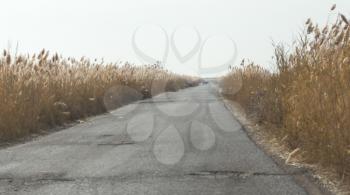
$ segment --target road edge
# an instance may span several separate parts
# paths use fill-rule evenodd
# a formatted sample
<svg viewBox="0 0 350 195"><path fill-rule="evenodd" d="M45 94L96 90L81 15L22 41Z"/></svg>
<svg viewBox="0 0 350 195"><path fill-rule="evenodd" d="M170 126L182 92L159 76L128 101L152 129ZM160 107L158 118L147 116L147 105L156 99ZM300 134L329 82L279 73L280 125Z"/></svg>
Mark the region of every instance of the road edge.
<svg viewBox="0 0 350 195"><path fill-rule="evenodd" d="M259 141L257 136L254 132L257 130L253 127L253 123L244 115L244 111L237 107L234 102L223 97L223 102L225 106L233 115L237 120L237 122L241 125L243 130L247 135L250 140L268 156L284 171L288 173L288 172L297 171L304 173L302 174L291 174L291 176L297 185L301 186L308 194L313 195L333 195L333 193L317 179L310 169L308 169L305 167L299 167L291 165L285 163L285 159L282 156L275 152L272 152L267 144L264 144Z"/></svg>

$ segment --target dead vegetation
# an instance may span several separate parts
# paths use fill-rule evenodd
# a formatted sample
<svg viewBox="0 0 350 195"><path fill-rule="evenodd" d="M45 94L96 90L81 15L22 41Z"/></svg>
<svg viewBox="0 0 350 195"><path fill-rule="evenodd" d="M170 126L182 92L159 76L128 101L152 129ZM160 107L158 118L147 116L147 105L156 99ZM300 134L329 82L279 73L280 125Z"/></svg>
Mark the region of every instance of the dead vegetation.
<svg viewBox="0 0 350 195"><path fill-rule="evenodd" d="M50 56L48 51L44 50L38 54L33 56L25 55L12 55L6 50L0 55L0 140L7 140L25 136L32 133L84 117L105 112L110 109L116 108L132 101L150 97L164 91L172 91L191 86L196 85L196 78L173 74L159 66L155 65L143 66L134 66L127 63L123 64L104 63L83 58L78 60L73 58L64 58L56 54Z"/></svg>
<svg viewBox="0 0 350 195"><path fill-rule="evenodd" d="M221 84L228 98L238 101L245 110L257 123L265 125L270 132L284 142L291 151L297 151L304 162L318 165L337 174L337 178L344 184L349 184L350 180L350 28L348 18L340 13L333 25L328 24L321 28L309 19L306 23L306 31L300 35L299 40L288 53L283 45L276 45L274 58L277 71L271 71L253 63L243 63L241 67L232 69L230 73L223 78ZM231 92L233 83L238 77L242 83L239 92ZM331 10L335 9L334 5Z"/></svg>

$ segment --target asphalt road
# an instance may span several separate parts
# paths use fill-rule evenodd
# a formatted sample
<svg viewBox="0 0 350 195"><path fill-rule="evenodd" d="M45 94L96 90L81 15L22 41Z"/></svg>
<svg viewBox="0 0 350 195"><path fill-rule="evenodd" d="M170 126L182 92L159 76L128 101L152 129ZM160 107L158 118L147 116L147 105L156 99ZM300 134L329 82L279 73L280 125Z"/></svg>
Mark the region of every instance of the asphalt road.
<svg viewBox="0 0 350 195"><path fill-rule="evenodd" d="M0 194L55 194L59 195L70 194L217 194L294 194L306 194L303 188L297 185L290 174L285 172L275 164L273 160L258 148L247 136L233 116L226 108L213 83L197 87L160 95L152 99L142 101L126 106L107 114L91 118L85 122L70 128L41 137L29 142L0 150Z"/></svg>

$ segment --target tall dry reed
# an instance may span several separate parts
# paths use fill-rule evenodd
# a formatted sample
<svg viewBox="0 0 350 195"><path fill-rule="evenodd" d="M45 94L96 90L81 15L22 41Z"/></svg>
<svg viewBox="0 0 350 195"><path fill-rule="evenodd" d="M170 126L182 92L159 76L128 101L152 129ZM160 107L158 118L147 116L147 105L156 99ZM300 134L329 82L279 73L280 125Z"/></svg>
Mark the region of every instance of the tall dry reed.
<svg viewBox="0 0 350 195"><path fill-rule="evenodd" d="M56 54L50 56L48 51L44 50L38 54L33 56L25 55L21 55L13 56L6 50L1 54L0 61L0 141L24 136L40 130L45 129L84 117L97 114L104 112L111 108L106 108L106 95L109 89L116 89L116 86L126 86L128 90L122 90L114 91L118 97L118 103L112 106L115 108L136 98L131 95L130 91L139 94L136 99L146 98L164 91L172 91L197 84L194 78L173 74L157 65L141 66L133 66L127 63L123 64L107 64L83 58L78 60L73 58L64 58ZM152 86L157 86L157 83L167 83L164 87L152 93Z"/></svg>
<svg viewBox="0 0 350 195"><path fill-rule="evenodd" d="M340 178L349 180L350 176L350 31L349 22L345 15L340 14L333 25L328 24L322 28L310 20L306 21L306 29L291 52L287 52L282 45L275 46L275 63L278 71L270 71L252 63L234 69L222 79L222 84L225 89L232 84L232 78L241 77L243 85L238 93L228 96L241 104L256 121L269 126L270 131L285 141L291 149L301 148L303 159L307 162L319 164L338 173Z"/></svg>

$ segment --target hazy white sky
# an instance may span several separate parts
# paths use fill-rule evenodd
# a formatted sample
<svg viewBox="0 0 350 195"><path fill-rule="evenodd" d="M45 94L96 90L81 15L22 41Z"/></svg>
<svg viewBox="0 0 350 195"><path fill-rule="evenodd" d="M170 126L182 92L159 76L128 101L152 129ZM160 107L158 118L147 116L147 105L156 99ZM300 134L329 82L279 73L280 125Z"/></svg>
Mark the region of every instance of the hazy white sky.
<svg viewBox="0 0 350 195"><path fill-rule="evenodd" d="M58 52L66 56L86 56L92 58L99 58L104 57L106 61L115 61L119 60L137 63L146 63L136 55L132 46L132 37L136 28L140 27L135 36L136 46L145 53L153 58L162 59L164 51L166 38L159 25L167 32L170 43L172 32L176 29L174 40L177 49L183 56L196 44L197 36L193 27L197 28L203 42L207 38L209 39L203 47L202 60L204 66L214 66L226 62L234 50L232 44L227 37L231 37L237 43L238 55L236 65L243 58L249 58L258 63L268 66L271 62L273 49L271 45L272 40L290 44L297 35L303 28L303 24L309 17L323 24L328 20L330 6L335 3L337 4L337 11L329 17L334 18L339 11L350 16L350 0L264 0L200 0L196 1L180 0L132 0L126 1L110 0L9 0L2 2L0 14L2 21L0 33L0 48L8 48L8 42L12 43L12 49L19 42L19 52L28 53L36 52L43 48ZM177 58L170 44L167 60L167 67L177 72L196 74L198 66L198 52L190 59L183 63Z"/></svg>

